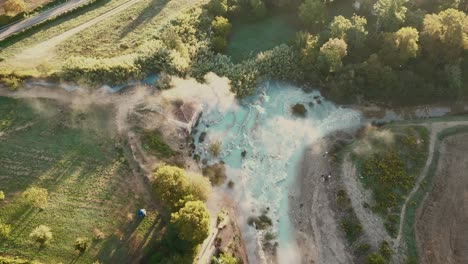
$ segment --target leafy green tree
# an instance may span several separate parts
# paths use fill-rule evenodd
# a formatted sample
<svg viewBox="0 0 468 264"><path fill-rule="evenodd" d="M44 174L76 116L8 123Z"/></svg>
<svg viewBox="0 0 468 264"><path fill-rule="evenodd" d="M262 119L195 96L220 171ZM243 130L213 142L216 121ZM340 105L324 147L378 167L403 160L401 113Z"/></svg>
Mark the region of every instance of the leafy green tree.
<svg viewBox="0 0 468 264"><path fill-rule="evenodd" d="M85 237L78 237L75 241L75 250L79 251L80 253L84 253L89 246L89 239Z"/></svg>
<svg viewBox="0 0 468 264"><path fill-rule="evenodd" d="M195 185L191 185L191 179L188 178L186 171L180 168L172 166L163 166L157 170L154 174L155 179L154 184L154 188L157 194L160 198L171 210L175 211L184 206L187 201L201 200L205 200L209 193L209 191L204 192L210 187ZM197 184L207 184L207 182L198 181ZM193 180L194 183L197 180Z"/></svg>
<svg viewBox="0 0 468 264"><path fill-rule="evenodd" d="M310 29L319 29L325 22L327 18L327 12L325 4L320 0L305 0L303 4L300 5L299 10L299 18L306 27Z"/></svg>
<svg viewBox="0 0 468 264"><path fill-rule="evenodd" d="M318 58L318 63L321 68L329 72L336 72L342 65L342 58L347 55L347 45L345 41L341 39L337 38L332 38L334 39L329 39L326 43L321 46Z"/></svg>
<svg viewBox="0 0 468 264"><path fill-rule="evenodd" d="M468 46L468 18L465 13L454 9L448 9L437 14L425 15L423 30L421 33L421 40L423 48L434 61L451 62L457 60Z"/></svg>
<svg viewBox="0 0 468 264"><path fill-rule="evenodd" d="M7 224L1 223L0 224L0 239L4 239L8 238L11 231L11 226Z"/></svg>
<svg viewBox="0 0 468 264"><path fill-rule="evenodd" d="M332 38L337 38L346 39L346 37L348 30L352 28L352 24L350 20L340 15L341 16L335 16L333 20L330 25L330 33Z"/></svg>
<svg viewBox="0 0 468 264"><path fill-rule="evenodd" d="M194 245L200 244L208 237L210 229L210 216L205 204L200 201L191 201L186 203L184 207L177 212L171 215L171 223L174 227L178 234L179 238L188 242Z"/></svg>
<svg viewBox="0 0 468 264"><path fill-rule="evenodd" d="M7 0L4 5L3 7L7 16L14 16L26 10L26 6L24 2L24 0Z"/></svg>
<svg viewBox="0 0 468 264"><path fill-rule="evenodd" d="M382 29L386 31L392 31L397 30L399 26L405 22L407 9L404 5L409 1L407 0L379 0L375 3L374 7L377 17L377 27Z"/></svg>
<svg viewBox="0 0 468 264"><path fill-rule="evenodd" d="M47 189L36 187L31 187L22 193L22 200L25 204L38 208L43 209L47 206L48 202L48 193Z"/></svg>
<svg viewBox="0 0 468 264"><path fill-rule="evenodd" d="M228 5L227 0L211 0L208 4L207 8L210 13L215 16L223 16L227 13L228 9Z"/></svg>
<svg viewBox="0 0 468 264"><path fill-rule="evenodd" d="M34 229L29 235L32 240L42 246L46 244L51 240L53 236L50 228L44 225L40 225Z"/></svg>
<svg viewBox="0 0 468 264"><path fill-rule="evenodd" d="M354 14L351 19L351 21L352 27L347 31L345 40L349 46L350 45L353 48L362 48L366 45L365 44L368 34L368 32L366 28L367 24L367 20L365 17Z"/></svg>
<svg viewBox="0 0 468 264"><path fill-rule="evenodd" d="M304 39L300 41L304 41L302 45L301 43L302 48L300 49L301 57L300 62L303 68L307 71L312 71L315 66L319 52L319 43L318 45L319 38L308 33L302 37L304 37Z"/></svg>
<svg viewBox="0 0 468 264"><path fill-rule="evenodd" d="M214 32L217 36L227 37L229 34L232 28L232 26L228 19L224 17L218 16L213 20L213 21L211 25Z"/></svg>
<svg viewBox="0 0 468 264"><path fill-rule="evenodd" d="M382 50L382 56L388 64L395 66L406 64L411 58L416 58L419 52L419 35L418 31L414 28L408 27L404 27L394 33L388 33L385 37L384 46Z"/></svg>
<svg viewBox="0 0 468 264"><path fill-rule="evenodd" d="M227 41L224 37L220 36L215 36L212 40L212 46L213 50L219 53L221 53L225 51L227 47Z"/></svg>

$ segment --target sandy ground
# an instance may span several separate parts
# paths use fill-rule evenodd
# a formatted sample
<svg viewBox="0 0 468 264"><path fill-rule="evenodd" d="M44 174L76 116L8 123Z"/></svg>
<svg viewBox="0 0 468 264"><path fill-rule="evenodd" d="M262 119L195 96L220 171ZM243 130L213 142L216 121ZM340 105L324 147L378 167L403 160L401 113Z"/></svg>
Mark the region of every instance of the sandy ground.
<svg viewBox="0 0 468 264"><path fill-rule="evenodd" d="M433 189L426 199L423 206L419 210L416 222L416 234L422 263L468 263L468 162L468 134L462 134L448 138L442 144L440 150L441 154L435 177L435 184Z"/></svg>
<svg viewBox="0 0 468 264"><path fill-rule="evenodd" d="M297 237L299 246L302 251L302 263L325 263L329 264L340 263L346 264L353 263L352 256L347 252L344 236L340 229L334 212L332 208L329 194L336 188L336 178L332 172L332 177L329 181L324 181L321 175L327 175L332 171L330 157L323 155L327 148L326 140L322 140L314 145L306 151L296 188L298 188L290 198L291 218L297 230Z"/></svg>
<svg viewBox="0 0 468 264"><path fill-rule="evenodd" d="M363 227L363 232L366 236L366 240L375 248L378 248L384 240L390 241L391 239L385 228L381 217L373 213L371 209L363 207L365 203L371 204L372 198L372 192L363 187L356 174L356 168L348 154L342 164L342 177L341 177L351 202L356 215Z"/></svg>

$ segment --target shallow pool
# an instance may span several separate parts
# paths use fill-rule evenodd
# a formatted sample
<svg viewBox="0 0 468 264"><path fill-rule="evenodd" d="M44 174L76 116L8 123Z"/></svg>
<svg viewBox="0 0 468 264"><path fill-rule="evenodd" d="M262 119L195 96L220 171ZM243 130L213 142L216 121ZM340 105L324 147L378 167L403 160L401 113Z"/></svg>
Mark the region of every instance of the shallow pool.
<svg viewBox="0 0 468 264"><path fill-rule="evenodd" d="M354 111L338 107L322 98L318 92L306 93L294 86L273 82L263 84L257 95L242 101L240 105L224 113L213 111L209 113L204 113L197 127L196 142L196 151L203 159L207 159L211 164L220 160L225 162L229 180L235 182L233 194L238 201L238 206L242 216L241 222L244 232L243 236L246 241L250 261L257 262L262 258L262 252L258 247L266 231L258 231L253 227L246 225L247 217L254 215L258 216L264 212L272 219L273 226L267 231L276 233L278 245L278 256L280 261L287 258L289 263L299 263L301 257L294 253L295 243L293 228L288 215L288 203L289 189L296 178L298 164L306 147L322 136L337 130L355 128L360 124L360 115ZM305 118L297 117L292 114L291 106L302 103L307 111ZM222 142L222 151L218 157L211 157L209 150L210 144L217 141ZM207 137L203 143L198 142L198 135L202 132L207 132Z"/></svg>

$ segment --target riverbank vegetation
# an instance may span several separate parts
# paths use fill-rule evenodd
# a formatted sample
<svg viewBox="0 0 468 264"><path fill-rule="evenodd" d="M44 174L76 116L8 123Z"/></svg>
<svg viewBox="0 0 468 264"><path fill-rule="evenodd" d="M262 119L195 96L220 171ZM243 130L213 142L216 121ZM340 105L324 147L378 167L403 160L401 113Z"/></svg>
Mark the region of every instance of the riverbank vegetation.
<svg viewBox="0 0 468 264"><path fill-rule="evenodd" d="M383 217L385 227L391 236L396 236L398 231L400 213L402 204L405 200L407 195L412 189L428 157L428 150L429 138L427 129L419 126L412 126L383 128L378 130L372 129L364 132L364 136L357 144L353 150L352 156L357 165L359 173L359 177L366 189L370 189L373 194L373 202L368 205L373 211L379 214Z"/></svg>
<svg viewBox="0 0 468 264"><path fill-rule="evenodd" d="M153 31L153 40L135 39L128 43L121 42L127 37L119 38L120 44L110 43L103 46L90 47L75 53L92 55L93 58L73 58L66 63L61 76L68 81L88 80L91 84L124 82L130 79L141 78L141 74L167 73L183 77L191 76L201 81L206 73L212 71L231 80L232 89L240 98L253 94L259 82L266 79L277 79L320 87L327 95L340 102L351 103L363 100L399 104L415 104L460 98L468 94L468 88L464 85L467 71L465 59L468 45L466 29L467 16L455 2L450 9L413 3L403 0L379 0L374 4L364 3L350 16L330 16L335 5L317 0L299 1L285 4L280 1L235 1L211 0L206 7L192 9L178 16L160 30ZM280 11L286 8L288 14L295 13L299 19L284 22L299 31L286 42L268 50L251 49L252 55L247 57L233 48L243 42L238 37L239 21L248 24L283 16ZM97 58L111 51L128 54L117 59ZM70 45L64 43L61 48L64 52L74 54L69 48L83 48L83 44ZM93 67L91 77L86 73ZM320 16L313 15L318 9Z"/></svg>

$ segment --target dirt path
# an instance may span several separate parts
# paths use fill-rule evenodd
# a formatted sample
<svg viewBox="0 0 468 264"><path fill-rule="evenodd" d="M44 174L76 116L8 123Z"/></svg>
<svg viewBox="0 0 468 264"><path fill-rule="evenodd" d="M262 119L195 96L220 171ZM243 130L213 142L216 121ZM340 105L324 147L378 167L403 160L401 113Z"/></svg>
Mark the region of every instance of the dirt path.
<svg viewBox="0 0 468 264"><path fill-rule="evenodd" d="M67 12L76 8L92 0L70 0L63 4L32 17L18 22L9 26L6 28L0 30L0 41L12 35L20 32L26 29L52 18Z"/></svg>
<svg viewBox="0 0 468 264"><path fill-rule="evenodd" d="M336 218L330 204L328 193L332 187L334 179L324 181L321 175L327 175L331 170L331 164L327 157L322 156L326 148L326 144L324 141L316 144L305 153L301 171L300 179L298 182L297 191L292 192L291 195L301 195L291 197L290 202L292 220L296 227L299 247L302 251L302 263L325 263L330 264L339 263L348 264L353 262L351 255L347 252L344 237L340 232Z"/></svg>
<svg viewBox="0 0 468 264"><path fill-rule="evenodd" d="M418 210L416 218L415 230L418 247L421 259L421 263L468 263L468 215L468 178L466 174L468 170L468 158L466 154L468 151L468 135L467 133L452 136L444 140L440 148L440 154L434 181L434 186Z"/></svg>
<svg viewBox="0 0 468 264"><path fill-rule="evenodd" d="M356 173L356 168L350 159L349 155L348 153L342 164L342 179L356 215L363 227L363 231L371 245L377 249L383 240L391 240L391 239L383 224L381 217L374 214L370 208L365 208L363 204L368 203L369 205L372 198L372 194L369 190L365 190L361 183L358 179Z"/></svg>
<svg viewBox="0 0 468 264"><path fill-rule="evenodd" d="M41 62L42 64L44 58L48 58L48 60L52 60L56 58L56 55L52 52L56 45L60 43L69 37L106 19L116 14L141 1L142 0L129 0L129 1L91 20L61 34L39 44L29 48L14 56L11 60L14 61L14 65L28 65L32 68L36 67L30 65L34 65L38 66Z"/></svg>
<svg viewBox="0 0 468 264"><path fill-rule="evenodd" d="M421 184L428 172L431 162L432 164L433 158L434 150L436 143L438 133L448 128L460 125L468 125L468 121L453 121L449 122L439 122L429 123L425 125L430 129L430 142L429 147L428 158L424 167L421 173L416 182L415 186L412 191L408 194L406 199L402 207L400 217L400 221L398 235L394 242L394 249L398 251L401 241L403 226L406 212L406 208L408 203L419 188Z"/></svg>

